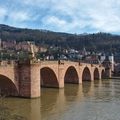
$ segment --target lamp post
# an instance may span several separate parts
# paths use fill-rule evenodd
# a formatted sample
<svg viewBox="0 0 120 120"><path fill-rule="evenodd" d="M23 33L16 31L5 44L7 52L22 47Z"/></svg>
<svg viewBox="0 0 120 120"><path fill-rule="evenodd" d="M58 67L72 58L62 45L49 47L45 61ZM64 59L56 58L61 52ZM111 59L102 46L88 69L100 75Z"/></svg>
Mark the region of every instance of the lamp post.
<svg viewBox="0 0 120 120"><path fill-rule="evenodd" d="M11 60L12 56L12 54L10 52L9 60Z"/></svg>
<svg viewBox="0 0 120 120"><path fill-rule="evenodd" d="M0 59L2 62L2 58L3 54L4 53L0 52Z"/></svg>
<svg viewBox="0 0 120 120"><path fill-rule="evenodd" d="M17 52L17 59L19 62L19 54L21 53Z"/></svg>

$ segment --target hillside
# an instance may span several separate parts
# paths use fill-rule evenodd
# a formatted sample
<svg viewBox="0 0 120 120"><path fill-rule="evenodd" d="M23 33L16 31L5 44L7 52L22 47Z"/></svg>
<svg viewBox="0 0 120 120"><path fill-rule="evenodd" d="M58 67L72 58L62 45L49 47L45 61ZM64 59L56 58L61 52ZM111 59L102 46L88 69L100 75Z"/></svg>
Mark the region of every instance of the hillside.
<svg viewBox="0 0 120 120"><path fill-rule="evenodd" d="M55 32L44 30L40 30L26 29L11 27L6 25L0 24L0 36L2 40L16 40L17 42L24 41L35 41L36 44L44 45L48 45L48 46L52 45L61 46L65 48L73 48L79 50L83 49L85 46L87 50L93 51L103 51L112 52L116 52L120 51L120 36L118 35L113 35L108 33L104 33L88 34L71 34L65 33Z"/></svg>

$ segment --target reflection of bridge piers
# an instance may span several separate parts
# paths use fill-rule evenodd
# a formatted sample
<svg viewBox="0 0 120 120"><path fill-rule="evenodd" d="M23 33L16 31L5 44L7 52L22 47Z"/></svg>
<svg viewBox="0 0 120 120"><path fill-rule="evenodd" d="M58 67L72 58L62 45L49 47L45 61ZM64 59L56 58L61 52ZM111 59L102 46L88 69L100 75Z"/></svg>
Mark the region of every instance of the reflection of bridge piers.
<svg viewBox="0 0 120 120"><path fill-rule="evenodd" d="M34 97L39 97L40 95L40 86L45 87L51 87L64 88L64 83L72 83L77 84L81 83L86 80L92 81L96 79L100 79L104 77L105 73L105 69L103 66L95 64L91 64L75 62L67 61L39 61L41 62L36 61L14 62L13 61L8 63L7 61L2 61L0 64L0 87L1 91L5 92L4 88L5 88L9 91L8 92L12 89L15 93L14 94L16 96L33 98ZM13 96L13 91L12 94L10 92L9 94ZM107 73L106 73L107 75L109 74Z"/></svg>

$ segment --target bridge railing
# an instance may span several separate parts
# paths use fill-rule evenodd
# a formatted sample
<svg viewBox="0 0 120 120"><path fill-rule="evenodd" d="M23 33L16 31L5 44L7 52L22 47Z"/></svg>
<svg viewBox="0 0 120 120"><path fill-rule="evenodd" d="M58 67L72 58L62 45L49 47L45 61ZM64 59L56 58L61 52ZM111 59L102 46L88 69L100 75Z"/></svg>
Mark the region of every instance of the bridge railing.
<svg viewBox="0 0 120 120"><path fill-rule="evenodd" d="M17 64L16 61L10 60L6 60L4 61L0 61L0 66L9 66L7 65L13 66Z"/></svg>
<svg viewBox="0 0 120 120"><path fill-rule="evenodd" d="M58 61L41 61L38 63L43 64L58 64Z"/></svg>
<svg viewBox="0 0 120 120"><path fill-rule="evenodd" d="M68 61L64 60L50 61L43 61L45 60L41 61L35 60L34 62L34 60L20 61L6 60L4 61L0 61L0 66L6 66L11 65L12 66L20 64L36 64L36 63L44 65L50 65L57 64L62 65L66 64L67 66L67 64L71 65L75 64L73 65L82 65L80 66L87 64L93 66L98 66L99 65L99 67L105 67L101 64L93 64L87 62L87 63L84 61L70 61L66 60Z"/></svg>
<svg viewBox="0 0 120 120"><path fill-rule="evenodd" d="M64 60L55 60L57 61L53 60L51 61L49 60L45 61L47 60L43 60L39 61L31 61L31 63L35 63L46 64L70 64L68 65L72 64L70 65L74 64L79 65L77 64L82 65L87 64L93 66L97 66L95 65L103 66L100 64L95 63L97 64L93 63L92 63L84 61L78 61Z"/></svg>

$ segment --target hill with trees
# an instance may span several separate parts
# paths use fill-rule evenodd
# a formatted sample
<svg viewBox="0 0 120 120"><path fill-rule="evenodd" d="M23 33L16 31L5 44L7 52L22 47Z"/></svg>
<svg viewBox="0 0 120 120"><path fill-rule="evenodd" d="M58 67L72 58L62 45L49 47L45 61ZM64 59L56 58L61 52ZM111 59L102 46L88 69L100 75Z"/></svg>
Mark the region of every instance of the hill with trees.
<svg viewBox="0 0 120 120"><path fill-rule="evenodd" d="M119 35L115 35L107 33L103 33L85 34L72 34L66 33L54 32L46 30L31 29L23 28L17 28L6 25L0 24L0 37L3 41L16 40L17 42L28 41L33 41L37 44L41 45L54 46L60 46L64 48L72 48L78 50L82 50L85 46L85 48L90 51L94 51L114 52L112 53L119 52L120 50L120 37Z"/></svg>

